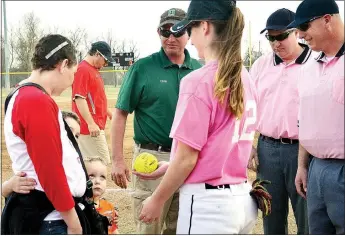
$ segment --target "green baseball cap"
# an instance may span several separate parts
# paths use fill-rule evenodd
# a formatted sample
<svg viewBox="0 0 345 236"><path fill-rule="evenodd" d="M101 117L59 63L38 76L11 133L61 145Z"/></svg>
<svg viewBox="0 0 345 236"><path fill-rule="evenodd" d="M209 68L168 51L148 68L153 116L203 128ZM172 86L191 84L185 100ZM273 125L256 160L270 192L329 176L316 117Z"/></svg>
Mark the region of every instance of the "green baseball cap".
<svg viewBox="0 0 345 236"><path fill-rule="evenodd" d="M171 31L175 33L183 30L187 28L191 23L195 21L220 20L228 20L232 13L233 9L236 5L236 0L191 0L187 13L187 16L181 21L172 26Z"/></svg>
<svg viewBox="0 0 345 236"><path fill-rule="evenodd" d="M184 19L186 17L186 13L184 10L177 8L172 8L166 11L161 15L160 22L158 28L159 28L167 24L173 24L173 25Z"/></svg>

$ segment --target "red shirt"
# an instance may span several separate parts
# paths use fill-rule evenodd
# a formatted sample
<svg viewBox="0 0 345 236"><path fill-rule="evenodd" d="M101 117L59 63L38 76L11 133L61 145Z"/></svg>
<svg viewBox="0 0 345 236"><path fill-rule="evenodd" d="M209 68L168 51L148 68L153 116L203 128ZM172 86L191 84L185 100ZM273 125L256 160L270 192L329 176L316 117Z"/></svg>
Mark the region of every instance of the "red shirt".
<svg viewBox="0 0 345 236"><path fill-rule="evenodd" d="M79 197L83 196L86 188L86 180L79 156L69 140L65 131L62 115L56 103L51 97L34 87L24 87L15 93L11 99L4 120L4 135L6 142L6 146L12 162L13 173L17 173L23 170L27 175L27 177L35 179L36 183L35 189L45 192L48 198L56 210L61 212L69 210L74 207L74 201L72 196ZM49 220L58 219L63 219L53 212L47 216Z"/></svg>
<svg viewBox="0 0 345 236"><path fill-rule="evenodd" d="M77 72L75 74L75 78L72 87L72 111L76 113L80 117L81 125L80 133L84 135L90 134L87 123L86 122L81 115L74 101L75 97L81 97L87 100L88 107L90 112L95 122L101 130L104 130L107 118L107 100L104 88L104 83L98 70L92 66L84 60L79 64Z"/></svg>

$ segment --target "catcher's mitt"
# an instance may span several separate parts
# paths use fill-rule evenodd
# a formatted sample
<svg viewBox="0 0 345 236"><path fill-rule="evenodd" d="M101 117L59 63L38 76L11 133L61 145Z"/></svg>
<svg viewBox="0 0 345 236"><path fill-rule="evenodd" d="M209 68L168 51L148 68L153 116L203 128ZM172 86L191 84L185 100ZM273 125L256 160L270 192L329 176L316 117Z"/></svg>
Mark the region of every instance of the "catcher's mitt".
<svg viewBox="0 0 345 236"><path fill-rule="evenodd" d="M253 183L252 186L252 190L251 188L250 194L255 200L258 206L258 207L262 212L264 217L268 216L271 212L271 202L272 198L268 191L267 190L263 185L265 184L269 184L272 182L265 180L256 179Z"/></svg>

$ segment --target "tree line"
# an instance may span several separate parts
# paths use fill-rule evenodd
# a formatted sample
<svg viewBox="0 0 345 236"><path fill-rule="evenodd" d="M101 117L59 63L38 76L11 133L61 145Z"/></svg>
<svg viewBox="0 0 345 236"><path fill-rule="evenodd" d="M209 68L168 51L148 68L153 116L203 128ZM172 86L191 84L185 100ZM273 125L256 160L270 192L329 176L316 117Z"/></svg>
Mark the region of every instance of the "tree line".
<svg viewBox="0 0 345 236"><path fill-rule="evenodd" d="M77 26L73 29L67 30L56 27L50 27L47 29L43 29L41 19L32 12L30 12L23 16L23 17L16 27L10 27L7 32L8 38L9 59L8 64L11 72L28 72L32 70L31 63L31 58L33 54L35 46L39 39L45 35L53 33L61 34L69 38L76 48L79 61L83 59L90 47L91 43L99 40L106 41L112 49L113 53L133 52L135 61L139 58L140 54L139 49L136 42L132 40L119 39L115 37L111 29L109 29L105 35L101 35L96 38L90 39L86 29ZM1 36L1 71L5 73L5 49L4 51L5 43L3 36Z"/></svg>

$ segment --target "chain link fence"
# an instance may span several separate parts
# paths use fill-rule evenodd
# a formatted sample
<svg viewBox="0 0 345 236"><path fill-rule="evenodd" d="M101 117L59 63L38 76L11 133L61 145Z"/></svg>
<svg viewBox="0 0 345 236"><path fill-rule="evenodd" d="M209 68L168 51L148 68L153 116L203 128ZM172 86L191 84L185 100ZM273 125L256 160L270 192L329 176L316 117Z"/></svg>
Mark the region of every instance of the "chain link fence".
<svg viewBox="0 0 345 236"><path fill-rule="evenodd" d="M104 81L104 85L107 86L111 86L116 87L121 86L124 75L125 74L127 70L102 70L104 71L100 71L102 77ZM25 79L26 79L30 76L31 72L10 72L9 74L10 86L11 88L15 87L18 83ZM4 82L6 75L5 73L1 73L1 83L2 87L6 86Z"/></svg>

